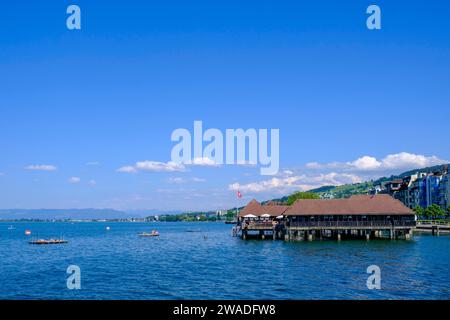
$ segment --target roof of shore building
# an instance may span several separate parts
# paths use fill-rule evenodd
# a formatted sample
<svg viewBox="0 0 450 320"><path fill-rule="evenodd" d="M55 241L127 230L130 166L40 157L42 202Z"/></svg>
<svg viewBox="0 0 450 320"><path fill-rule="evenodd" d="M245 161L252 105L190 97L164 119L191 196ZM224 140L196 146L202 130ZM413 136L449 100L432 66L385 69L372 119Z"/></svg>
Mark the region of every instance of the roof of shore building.
<svg viewBox="0 0 450 320"><path fill-rule="evenodd" d="M264 206L254 199L239 213L241 217L252 214L252 215L259 216L266 214L268 214L275 217L278 216L282 215L286 212L285 211L290 207L286 205L275 205L271 204L265 205Z"/></svg>
<svg viewBox="0 0 450 320"><path fill-rule="evenodd" d="M398 200L386 194L376 195L377 196L363 195L356 195L346 199L307 199L297 200L292 206L266 205L262 205L254 199L241 211L240 216L243 217L250 214L257 216L268 214L272 216L286 215L287 216L314 215L412 215L415 213Z"/></svg>

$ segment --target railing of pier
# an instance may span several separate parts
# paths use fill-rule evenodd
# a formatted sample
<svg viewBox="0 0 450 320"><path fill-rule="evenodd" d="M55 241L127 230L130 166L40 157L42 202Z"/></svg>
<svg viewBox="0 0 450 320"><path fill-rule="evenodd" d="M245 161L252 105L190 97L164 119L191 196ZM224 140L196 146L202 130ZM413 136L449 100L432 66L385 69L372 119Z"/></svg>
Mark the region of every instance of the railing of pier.
<svg viewBox="0 0 450 320"><path fill-rule="evenodd" d="M450 226L450 221L446 221L430 220L420 220L416 222L418 223L416 224L421 225L433 225L446 226Z"/></svg>
<svg viewBox="0 0 450 320"><path fill-rule="evenodd" d="M272 222L252 222L248 224L248 227L264 228L271 229L269 228L274 228L274 224L273 226Z"/></svg>
<svg viewBox="0 0 450 320"><path fill-rule="evenodd" d="M317 222L292 222L287 226L292 227L300 227L305 228L312 227L310 228L318 227L325 228L330 227L328 228L343 227L372 227L376 228L383 227L381 228L402 227L412 227L416 226L416 221L396 221L392 222L382 221L319 221Z"/></svg>

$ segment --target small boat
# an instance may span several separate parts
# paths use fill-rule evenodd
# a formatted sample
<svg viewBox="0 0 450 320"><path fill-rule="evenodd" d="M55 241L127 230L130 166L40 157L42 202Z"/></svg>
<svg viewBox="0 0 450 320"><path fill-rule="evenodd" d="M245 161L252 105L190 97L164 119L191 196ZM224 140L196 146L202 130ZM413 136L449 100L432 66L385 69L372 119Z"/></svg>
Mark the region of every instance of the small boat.
<svg viewBox="0 0 450 320"><path fill-rule="evenodd" d="M30 230L26 230L25 233L26 236L30 236L31 235L31 231Z"/></svg>
<svg viewBox="0 0 450 320"><path fill-rule="evenodd" d="M67 240L59 239L37 239L39 240L35 240L29 241L29 244L38 245L44 245L63 244L67 244L68 242Z"/></svg>
<svg viewBox="0 0 450 320"><path fill-rule="evenodd" d="M198 233L203 232L199 229L189 229L187 230L186 231L186 232L191 233Z"/></svg>
<svg viewBox="0 0 450 320"><path fill-rule="evenodd" d="M11 225L11 226L8 227L8 230L15 230L16 228L15 227Z"/></svg>
<svg viewBox="0 0 450 320"><path fill-rule="evenodd" d="M151 233L143 232L138 235L141 237L159 237L159 232L155 230L154 229Z"/></svg>

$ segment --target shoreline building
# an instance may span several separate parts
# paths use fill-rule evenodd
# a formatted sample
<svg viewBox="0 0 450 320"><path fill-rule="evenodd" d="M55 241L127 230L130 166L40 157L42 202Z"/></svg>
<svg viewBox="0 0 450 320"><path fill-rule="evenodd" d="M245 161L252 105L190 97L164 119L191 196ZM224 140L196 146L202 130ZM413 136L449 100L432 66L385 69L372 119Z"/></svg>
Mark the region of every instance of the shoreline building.
<svg viewBox="0 0 450 320"><path fill-rule="evenodd" d="M380 195L361 195L353 196L347 199L311 199L297 200L292 206L268 205L262 205L254 199L241 211L239 218L239 225L243 239L255 237L264 239L269 236L274 239L282 239L288 241L295 241L319 239L335 239L340 240L348 238L360 238L369 240L375 238L400 239L398 238L410 239L416 224L416 217L414 212L399 201L386 194Z"/></svg>
<svg viewBox="0 0 450 320"><path fill-rule="evenodd" d="M426 208L432 205L438 205L445 211L450 204L450 188L448 166L443 166L442 171L429 173L419 172L413 175L405 177L402 180L398 179L387 182L379 193L380 194L387 194L401 201L405 205L411 209L418 207Z"/></svg>
<svg viewBox="0 0 450 320"><path fill-rule="evenodd" d="M445 211L450 205L450 173L446 173L442 178L439 189L439 204Z"/></svg>

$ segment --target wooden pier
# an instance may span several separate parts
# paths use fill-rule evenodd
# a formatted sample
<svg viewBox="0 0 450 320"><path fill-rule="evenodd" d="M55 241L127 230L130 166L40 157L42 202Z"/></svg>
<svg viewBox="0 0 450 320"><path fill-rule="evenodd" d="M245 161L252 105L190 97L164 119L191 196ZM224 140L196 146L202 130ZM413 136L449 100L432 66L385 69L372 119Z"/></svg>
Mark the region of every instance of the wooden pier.
<svg viewBox="0 0 450 320"><path fill-rule="evenodd" d="M316 223L300 223L286 226L284 223L280 223L277 229L265 224L251 224L245 227L242 231L242 239L254 238L269 239L269 238L290 241L301 241L306 240L311 241L317 239L334 239L339 241L345 239L364 239L368 240L377 238L382 239L411 239L413 235L413 231L415 226L415 222L399 222L394 224L377 222L324 222Z"/></svg>
<svg viewBox="0 0 450 320"><path fill-rule="evenodd" d="M299 200L292 206L263 206L253 200L241 213L240 218L241 236L244 240L253 238L292 241L312 241L316 239L331 239L339 241L346 239L411 239L416 226L415 213L398 201L386 195L387 196L360 196L339 200Z"/></svg>
<svg viewBox="0 0 450 320"><path fill-rule="evenodd" d="M450 232L450 223L446 222L429 220L424 220L426 221L418 221L417 223L416 230L420 232L428 232L433 234L431 235L435 235L438 236L441 234L449 234Z"/></svg>

